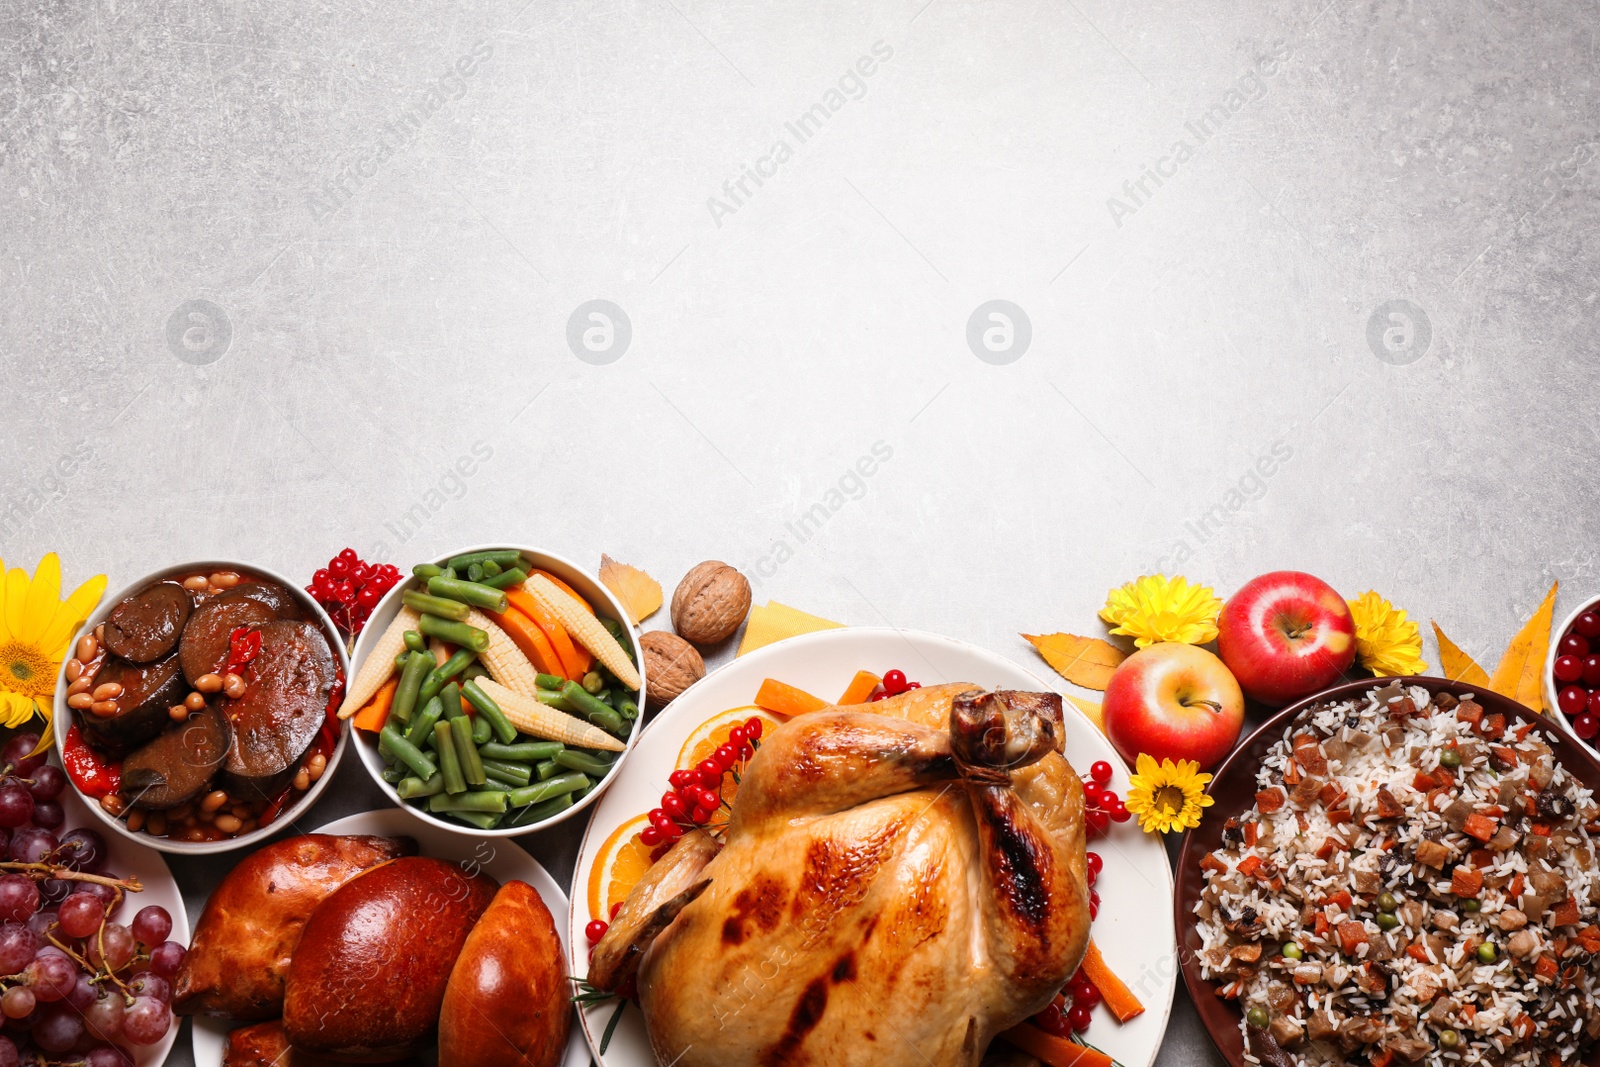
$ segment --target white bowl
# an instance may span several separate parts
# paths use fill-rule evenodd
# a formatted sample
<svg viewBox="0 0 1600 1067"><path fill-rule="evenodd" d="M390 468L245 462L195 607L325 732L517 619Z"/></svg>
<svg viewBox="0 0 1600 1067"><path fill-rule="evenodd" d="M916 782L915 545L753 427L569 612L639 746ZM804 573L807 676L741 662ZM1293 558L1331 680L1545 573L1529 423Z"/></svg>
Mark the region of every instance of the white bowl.
<svg viewBox="0 0 1600 1067"><path fill-rule="evenodd" d="M80 797L86 806L103 824L122 837L164 852L183 855L213 854L251 846L276 834L309 810L333 778L347 746L349 729L342 729L325 770L298 801L282 810L273 823L237 837L207 842L184 842L128 830L124 822L106 812L94 798ZM124 600L157 581L197 572L233 571L257 576L277 583L290 591L302 608L324 629L344 679L351 677L350 664L341 635L327 614L296 582L273 570L258 564L233 560L203 560L173 565L144 576L102 602L79 629L79 634L90 633ZM70 655L64 659L54 698L55 744L58 760L63 760L67 728L72 725L72 710L66 704L68 683L65 678L65 664Z"/></svg>
<svg viewBox="0 0 1600 1067"><path fill-rule="evenodd" d="M1561 728L1581 743L1592 749L1600 749L1600 735L1588 740L1578 738L1572 727L1572 720L1560 710L1557 700L1559 689L1553 674L1554 662L1559 656L1558 646L1561 639L1573 625L1579 615L1586 611L1600 610L1600 596L1595 596L1582 603L1570 613L1558 627L1552 629L1542 677L1544 699L1549 711L1549 717L1558 721ZM1595 652L1600 652L1600 640L1596 640Z"/></svg>
<svg viewBox="0 0 1600 1067"><path fill-rule="evenodd" d="M539 568L555 575L577 592L600 614L621 622L628 636L641 679L637 701L640 712L610 772L588 794L567 809L540 823L486 830L435 815L399 797L395 787L381 778L386 765L378 749L376 735L352 729L356 751L375 784L400 808L423 823L455 833L479 837L507 837L544 829L578 815L594 803L618 777L619 771L636 744L645 718L647 680L638 628L631 623L629 614L601 582L564 557L523 545L500 543L472 546L451 551L426 562L441 566L453 557L481 551L514 550L533 561ZM418 585L415 578L407 574L374 608L353 650L352 660L356 673L399 611L404 590Z"/></svg>

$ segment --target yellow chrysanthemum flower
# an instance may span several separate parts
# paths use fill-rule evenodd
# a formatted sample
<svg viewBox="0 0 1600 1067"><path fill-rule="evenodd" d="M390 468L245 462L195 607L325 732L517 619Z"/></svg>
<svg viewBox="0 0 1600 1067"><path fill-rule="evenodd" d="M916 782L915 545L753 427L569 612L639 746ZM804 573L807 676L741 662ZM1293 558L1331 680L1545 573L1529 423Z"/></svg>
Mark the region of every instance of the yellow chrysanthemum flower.
<svg viewBox="0 0 1600 1067"><path fill-rule="evenodd" d="M1203 792L1212 774L1199 772L1197 761L1163 759L1158 765L1153 757L1141 753L1136 760L1136 773L1131 776L1125 802L1127 810L1137 816L1143 831L1168 833L1198 826L1204 808L1213 805L1213 798Z"/></svg>
<svg viewBox="0 0 1600 1067"><path fill-rule="evenodd" d="M1099 617L1113 626L1112 634L1133 637L1136 646L1141 649L1157 643L1169 642L1198 645L1214 640L1218 633L1216 621L1224 604L1209 587L1190 584L1184 577L1167 578L1163 575L1147 575L1109 592Z"/></svg>
<svg viewBox="0 0 1600 1067"><path fill-rule="evenodd" d="M31 580L23 568L6 569L0 559L0 659L0 724L13 729L38 714L50 723L52 701L60 665L79 626L98 603L106 588L106 577L100 574L79 586L64 602L60 600L60 563L55 553L48 553L40 562Z"/></svg>
<svg viewBox="0 0 1600 1067"><path fill-rule="evenodd" d="M1421 657L1421 637L1417 623L1409 620L1405 610L1397 609L1375 592L1369 591L1355 600L1348 601L1355 627L1357 661L1375 676L1395 676L1423 674L1429 667Z"/></svg>

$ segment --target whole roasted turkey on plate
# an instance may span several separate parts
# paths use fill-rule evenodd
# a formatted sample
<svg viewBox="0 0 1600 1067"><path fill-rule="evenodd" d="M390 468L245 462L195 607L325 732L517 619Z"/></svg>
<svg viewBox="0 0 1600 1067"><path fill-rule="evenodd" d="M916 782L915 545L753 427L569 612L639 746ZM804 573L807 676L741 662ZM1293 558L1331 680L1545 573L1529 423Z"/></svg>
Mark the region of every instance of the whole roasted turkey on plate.
<svg viewBox="0 0 1600 1067"><path fill-rule="evenodd" d="M655 1056L677 1067L921 1066L978 1065L994 1036L1044 1008L1082 960L1089 932L1082 784L1062 754L1061 697L952 684L920 689L879 702L806 714L770 731L742 778L722 843L701 829L682 837L630 894L592 956L588 980L598 989L625 989L635 980Z"/></svg>

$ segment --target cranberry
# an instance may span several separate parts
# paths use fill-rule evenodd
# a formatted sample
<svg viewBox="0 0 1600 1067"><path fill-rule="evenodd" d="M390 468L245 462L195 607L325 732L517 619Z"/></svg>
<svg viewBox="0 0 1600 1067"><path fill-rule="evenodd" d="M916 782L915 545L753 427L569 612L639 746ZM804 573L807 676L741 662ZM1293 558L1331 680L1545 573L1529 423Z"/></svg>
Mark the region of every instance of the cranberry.
<svg viewBox="0 0 1600 1067"><path fill-rule="evenodd" d="M1569 716L1575 716L1583 712L1588 702L1588 693L1579 686L1574 685L1563 688L1558 695L1558 705L1561 711Z"/></svg>
<svg viewBox="0 0 1600 1067"><path fill-rule="evenodd" d="M1600 636L1600 613L1592 609L1579 614L1574 623L1573 630L1580 635L1589 638Z"/></svg>
<svg viewBox="0 0 1600 1067"><path fill-rule="evenodd" d="M682 789L698 780L694 771L685 769L680 769L672 772L669 776L669 782L674 789Z"/></svg>
<svg viewBox="0 0 1600 1067"><path fill-rule="evenodd" d="M1574 632L1570 632L1561 639L1558 649L1560 655L1569 655L1581 658L1588 656L1591 650L1589 641L1583 636Z"/></svg>
<svg viewBox="0 0 1600 1067"><path fill-rule="evenodd" d="M1098 1005L1101 1001L1101 995L1096 987L1091 983L1086 982L1081 988L1074 988L1073 993L1074 1005L1090 1009Z"/></svg>
<svg viewBox="0 0 1600 1067"><path fill-rule="evenodd" d="M1108 761L1095 761L1091 766L1090 773L1093 780L1103 786L1111 781L1113 774L1113 769Z"/></svg>
<svg viewBox="0 0 1600 1067"><path fill-rule="evenodd" d="M675 820L682 818L687 814L687 807L683 799L675 792L669 792L662 796L661 809Z"/></svg>
<svg viewBox="0 0 1600 1067"><path fill-rule="evenodd" d="M601 940L609 928L606 922L599 920L593 920L585 927L585 936L590 944L594 944Z"/></svg>
<svg viewBox="0 0 1600 1067"><path fill-rule="evenodd" d="M723 744L716 749L713 757L724 770L732 769L738 762L738 751L732 744Z"/></svg>
<svg viewBox="0 0 1600 1067"><path fill-rule="evenodd" d="M1109 816L1106 812L1096 809L1091 809L1085 812L1085 821L1089 829L1096 834L1103 834L1109 825Z"/></svg>
<svg viewBox="0 0 1600 1067"><path fill-rule="evenodd" d="M887 698L890 694L879 686L872 694L869 698L869 702L877 702Z"/></svg>
<svg viewBox="0 0 1600 1067"><path fill-rule="evenodd" d="M1084 797L1086 806L1091 809L1101 807L1103 792L1103 788L1094 782L1084 783Z"/></svg>
<svg viewBox="0 0 1600 1067"><path fill-rule="evenodd" d="M1600 716L1600 689L1589 691L1586 711L1588 714ZM35 821L37 824L37 815Z"/></svg>
<svg viewBox="0 0 1600 1067"><path fill-rule="evenodd" d="M1573 721L1572 726L1575 733L1579 738L1591 741L1600 730L1600 719L1594 715L1586 713L1577 716Z"/></svg>
<svg viewBox="0 0 1600 1067"><path fill-rule="evenodd" d="M1587 687L1593 689L1600 687L1600 654L1591 654L1582 661L1583 675L1583 684Z"/></svg>
<svg viewBox="0 0 1600 1067"><path fill-rule="evenodd" d="M1084 991L1094 988L1093 984L1086 973L1080 969L1074 973L1065 990L1075 1000L1084 994Z"/></svg>
<svg viewBox="0 0 1600 1067"><path fill-rule="evenodd" d="M1121 799L1115 799L1113 803L1109 804L1107 809L1109 815L1112 820L1118 823L1126 822L1130 817L1130 813Z"/></svg>
<svg viewBox="0 0 1600 1067"><path fill-rule="evenodd" d="M1076 1004L1067 1014L1068 1021L1073 1030L1081 1032L1086 1030L1090 1027L1092 1020L1092 1014L1089 1008Z"/></svg>
<svg viewBox="0 0 1600 1067"><path fill-rule="evenodd" d="M751 741L759 740L762 735L763 729L762 721L758 718L752 717L745 722L745 731L747 739Z"/></svg>
<svg viewBox="0 0 1600 1067"><path fill-rule="evenodd" d="M1086 868L1086 882L1089 887L1094 887L1098 879L1099 871L1092 867Z"/></svg>
<svg viewBox="0 0 1600 1067"><path fill-rule="evenodd" d="M1554 662L1552 672L1556 680L1563 683L1574 683L1583 677L1586 661L1574 656L1560 656ZM1596 659L1592 655L1589 659Z"/></svg>
<svg viewBox="0 0 1600 1067"><path fill-rule="evenodd" d="M1061 1038L1069 1038L1072 1031L1066 1016L1052 1005L1031 1018L1032 1022L1041 1029L1054 1036Z"/></svg>
<svg viewBox="0 0 1600 1067"><path fill-rule="evenodd" d="M905 691L917 690L922 687L920 682L908 682L905 687Z"/></svg>
<svg viewBox="0 0 1600 1067"><path fill-rule="evenodd" d="M642 829L639 834L639 839L641 843L647 847L654 847L662 843L661 831L653 825Z"/></svg>
<svg viewBox="0 0 1600 1067"><path fill-rule="evenodd" d="M608 918L614 921L616 916L621 909L624 902L620 901L613 903L610 909Z"/></svg>
<svg viewBox="0 0 1600 1067"><path fill-rule="evenodd" d="M1096 852L1090 851L1086 853L1086 863L1087 867L1098 875L1103 868L1103 858Z"/></svg>
<svg viewBox="0 0 1600 1067"><path fill-rule="evenodd" d="M728 744L736 748L744 744L746 737L746 732L742 726L735 726L730 729L728 737Z"/></svg>
<svg viewBox="0 0 1600 1067"><path fill-rule="evenodd" d="M882 683L884 690L890 695L895 695L905 691L907 680L903 671L895 669L889 671L883 676Z"/></svg>
<svg viewBox="0 0 1600 1067"><path fill-rule="evenodd" d="M352 568L352 563L341 556L331 560L327 568L330 574L339 579L347 578L351 574Z"/></svg>

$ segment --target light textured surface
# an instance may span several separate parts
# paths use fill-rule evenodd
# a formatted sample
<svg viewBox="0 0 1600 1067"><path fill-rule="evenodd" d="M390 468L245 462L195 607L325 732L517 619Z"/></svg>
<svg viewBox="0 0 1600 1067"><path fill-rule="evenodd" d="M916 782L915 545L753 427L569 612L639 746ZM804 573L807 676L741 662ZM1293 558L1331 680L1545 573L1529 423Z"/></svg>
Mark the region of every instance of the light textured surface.
<svg viewBox="0 0 1600 1067"><path fill-rule="evenodd" d="M1351 596L1373 586L1490 662L1555 577L1565 582L1557 617L1595 584L1596 474L1596 9L1581 3L1173 3L707 3L702 0L233 3L18 0L0 12L0 328L7 404L0 548L9 564L61 550L71 579L104 570L117 586L172 560L227 554L305 576L343 544L405 565L442 549L499 538L545 545L594 565L603 549L670 582L699 559L721 556L750 572L757 591L828 617L941 631L1028 660L1016 632L1089 627L1107 586L1160 566L1230 589L1260 570L1313 569ZM313 819L331 818L378 799L352 759ZM1187 1005L1178 1005L1164 1063L1194 1063L1212 1055ZM605 323L572 316L596 298L623 310L632 338L602 353ZM531 838L559 878L570 871L573 834ZM182 866L196 903L221 864ZM992 299L1011 303L1008 352L1003 321L969 317ZM820 104L806 136L786 126Z"/></svg>

